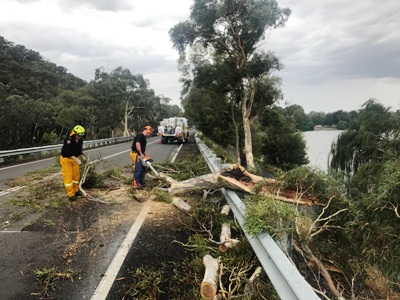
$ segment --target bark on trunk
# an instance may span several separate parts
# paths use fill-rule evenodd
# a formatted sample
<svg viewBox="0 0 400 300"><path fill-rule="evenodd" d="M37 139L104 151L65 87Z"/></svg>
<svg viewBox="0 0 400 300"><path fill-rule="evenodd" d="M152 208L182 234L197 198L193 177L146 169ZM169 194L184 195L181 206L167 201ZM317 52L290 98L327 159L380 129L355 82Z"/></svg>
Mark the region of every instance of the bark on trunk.
<svg viewBox="0 0 400 300"><path fill-rule="evenodd" d="M241 190L252 194L252 189L257 182L263 181L270 182L271 180L249 173L241 165L233 165L223 169L216 173L212 173L179 182L172 182L170 188L168 188L168 194L174 195L207 189L215 189L226 188L234 190Z"/></svg>
<svg viewBox="0 0 400 300"><path fill-rule="evenodd" d="M225 215L228 216L230 211L230 206L228 205L224 205L221 210L221 215Z"/></svg>
<svg viewBox="0 0 400 300"><path fill-rule="evenodd" d="M182 199L183 198L178 197L174 197L172 202L176 207L182 211L187 213L191 210L191 206Z"/></svg>
<svg viewBox="0 0 400 300"><path fill-rule="evenodd" d="M239 244L239 240L231 238L231 229L229 224L227 223L223 223L222 225L220 237L220 243L219 250L222 252L226 252L229 248L233 248L237 246Z"/></svg>
<svg viewBox="0 0 400 300"><path fill-rule="evenodd" d="M200 292L202 299L207 299L212 300L217 293L218 272L219 268L219 263L220 263L219 259L215 258L208 254L203 257L203 262L205 266L205 275L200 287Z"/></svg>
<svg viewBox="0 0 400 300"><path fill-rule="evenodd" d="M297 194L292 191L282 191L276 194L268 191L268 186L275 183L276 179L267 178L249 173L242 165L235 164L220 170L218 173L212 173L179 182L160 172L160 177L164 178L170 184L169 188L161 189L166 191L171 195L183 194L198 191L205 191L203 198L205 198L209 190L215 190L223 188L234 190L239 190L247 193L254 194L254 188L256 184L261 182L265 185L259 193L261 195L268 196L278 200L299 205L306 205L311 206L315 204L319 205L314 200L306 198L301 199L297 199Z"/></svg>

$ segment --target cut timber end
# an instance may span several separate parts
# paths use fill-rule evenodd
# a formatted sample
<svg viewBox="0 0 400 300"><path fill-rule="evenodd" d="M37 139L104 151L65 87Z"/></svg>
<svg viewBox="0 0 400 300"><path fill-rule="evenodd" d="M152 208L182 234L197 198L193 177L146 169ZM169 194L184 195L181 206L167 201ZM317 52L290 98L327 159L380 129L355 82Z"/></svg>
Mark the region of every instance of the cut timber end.
<svg viewBox="0 0 400 300"><path fill-rule="evenodd" d="M200 287L200 292L202 299L211 300L212 300L217 293L218 272L219 268L219 259L215 258L208 254L203 257L203 262L205 266L205 275Z"/></svg>

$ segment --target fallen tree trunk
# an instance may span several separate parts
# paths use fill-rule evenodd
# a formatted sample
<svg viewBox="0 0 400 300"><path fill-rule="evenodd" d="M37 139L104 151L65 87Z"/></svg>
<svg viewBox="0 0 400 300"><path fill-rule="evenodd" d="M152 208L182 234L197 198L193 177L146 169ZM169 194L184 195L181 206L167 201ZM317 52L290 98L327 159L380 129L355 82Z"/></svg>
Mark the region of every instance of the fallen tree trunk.
<svg viewBox="0 0 400 300"><path fill-rule="evenodd" d="M215 190L223 188L242 191L251 194L255 194L254 187L258 184L264 184L267 186L276 183L275 179L261 177L247 172L243 167L238 164L235 164L225 168L216 173L212 173L189 179L179 182L163 174L160 174L161 177L165 178L170 185L170 187L166 189L162 189L173 195L183 194L198 191L210 190L211 189ZM278 200L299 205L312 205L316 202L306 198L298 199L292 190L291 193L284 193L284 192L276 194L268 191L268 188L262 187L260 194L263 195L268 196Z"/></svg>
<svg viewBox="0 0 400 300"><path fill-rule="evenodd" d="M216 258L214 258L210 255L206 254L203 258L203 262L205 266L205 275L200 287L200 292L202 299L207 299L212 300L217 293L218 272L220 260Z"/></svg>
<svg viewBox="0 0 400 300"><path fill-rule="evenodd" d="M179 182L172 182L170 188L168 188L168 193L173 195L207 189L215 189L226 188L234 190L241 190L248 193L252 193L252 189L255 185L257 183L261 181L273 181L275 180L265 178L248 173L241 165L233 165L232 166L222 169L218 172L204 175Z"/></svg>

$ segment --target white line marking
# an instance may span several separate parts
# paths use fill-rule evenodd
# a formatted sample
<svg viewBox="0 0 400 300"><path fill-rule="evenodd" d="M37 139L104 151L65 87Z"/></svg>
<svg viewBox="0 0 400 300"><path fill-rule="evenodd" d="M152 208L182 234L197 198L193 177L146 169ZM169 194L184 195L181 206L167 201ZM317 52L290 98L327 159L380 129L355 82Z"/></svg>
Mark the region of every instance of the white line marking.
<svg viewBox="0 0 400 300"><path fill-rule="evenodd" d="M53 157L51 158L43 159L30 162L20 164L12 166L11 166L0 168L0 170L4 170L17 167L23 166L27 165L41 162L49 160L53 160L55 158Z"/></svg>
<svg viewBox="0 0 400 300"><path fill-rule="evenodd" d="M151 206L149 202L147 202L140 212L122 244L121 245L118 251L99 284L96 290L92 296L90 300L102 300L106 298L123 263L138 233L140 228L146 217Z"/></svg>
<svg viewBox="0 0 400 300"><path fill-rule="evenodd" d="M171 161L171 163L175 163L174 162L179 152L183 145L182 143L180 146L173 157Z"/></svg>

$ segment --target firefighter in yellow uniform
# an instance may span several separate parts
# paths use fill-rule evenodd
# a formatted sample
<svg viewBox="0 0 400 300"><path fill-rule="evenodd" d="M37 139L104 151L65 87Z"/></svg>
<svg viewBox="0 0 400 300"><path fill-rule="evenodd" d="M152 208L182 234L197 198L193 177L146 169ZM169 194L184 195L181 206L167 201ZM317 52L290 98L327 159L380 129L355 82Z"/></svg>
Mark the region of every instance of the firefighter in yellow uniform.
<svg viewBox="0 0 400 300"><path fill-rule="evenodd" d="M71 201L76 201L78 196L83 196L82 192L79 190L80 172L79 166L81 165L84 158L82 150L83 142L82 136L83 137L85 133L85 129L80 125L76 125L68 136L65 138L61 152L60 158L60 162L62 169L62 175L64 183L68 198Z"/></svg>

